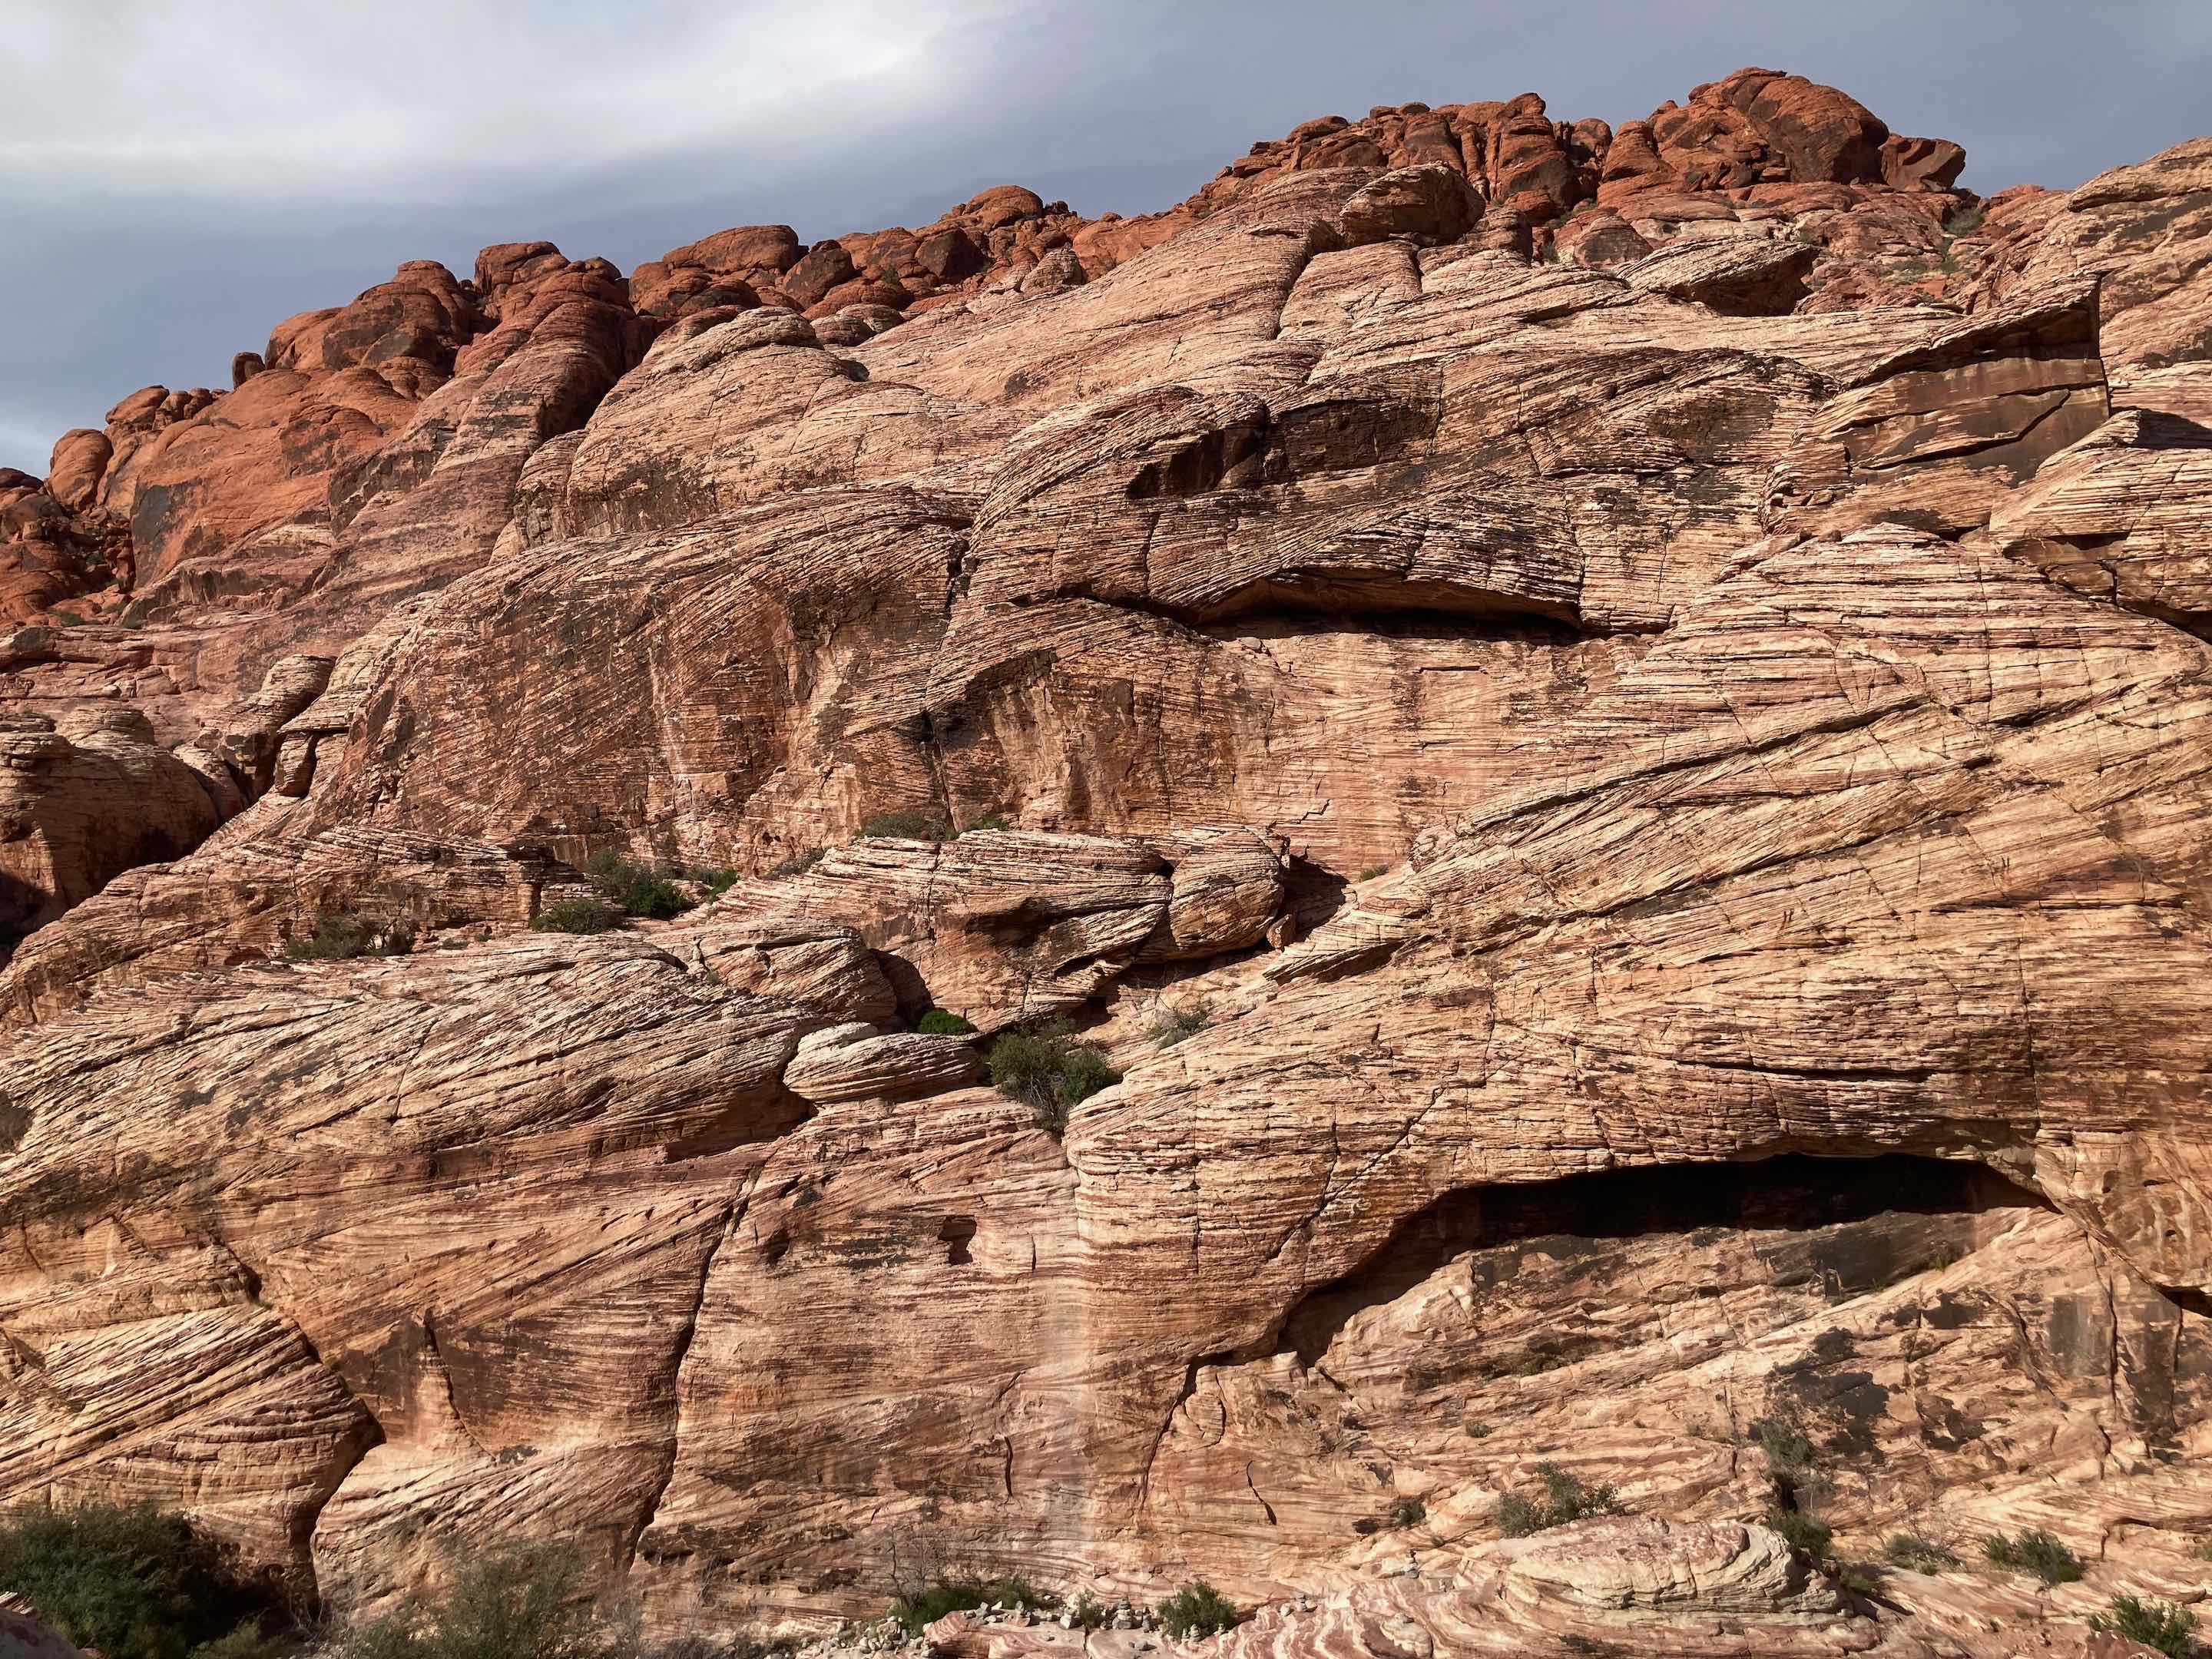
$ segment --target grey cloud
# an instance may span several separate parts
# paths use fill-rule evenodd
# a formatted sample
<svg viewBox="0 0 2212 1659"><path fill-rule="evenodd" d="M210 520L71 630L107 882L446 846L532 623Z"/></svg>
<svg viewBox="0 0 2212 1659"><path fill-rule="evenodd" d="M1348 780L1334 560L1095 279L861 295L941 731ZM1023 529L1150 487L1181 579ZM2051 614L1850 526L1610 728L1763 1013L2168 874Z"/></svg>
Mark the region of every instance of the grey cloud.
<svg viewBox="0 0 2212 1659"><path fill-rule="evenodd" d="M1540 91L1558 115L1631 118L1746 63L1788 69L1844 87L1900 131L1957 138L1971 155L1966 183L1986 192L2027 179L2064 187L2212 127L2203 92L2212 68L2212 5L2172 0L2092 8L2052 0L1863 0L1847 8L1780 3L1327 4L1313 0L958 0L902 4L507 3L499 0L382 0L374 8L299 7L243 0L36 0L12 7L0 54L14 99L0 111L0 192L9 228L7 327L0 332L0 463L42 471L51 440L144 383L223 385L229 357L293 312L343 301L413 257L465 269L482 244L536 235L628 267L726 224L787 222L809 238L927 219L983 185L1015 179L1087 210L1144 211L1180 199L1250 144L1312 116L1419 98L1435 103Z"/></svg>

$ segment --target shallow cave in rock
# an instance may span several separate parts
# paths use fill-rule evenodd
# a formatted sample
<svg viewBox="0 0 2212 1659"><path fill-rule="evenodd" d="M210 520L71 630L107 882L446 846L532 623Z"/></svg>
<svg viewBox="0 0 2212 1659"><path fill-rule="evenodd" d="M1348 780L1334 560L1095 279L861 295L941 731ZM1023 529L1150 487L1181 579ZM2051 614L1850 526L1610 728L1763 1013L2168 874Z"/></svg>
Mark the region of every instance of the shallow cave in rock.
<svg viewBox="0 0 2212 1659"><path fill-rule="evenodd" d="M2044 1199L1981 1164L1901 1154L1863 1158L1822 1158L1790 1154L1758 1162L1661 1165L1622 1169L1534 1182L1468 1188L1448 1194L1401 1221L1382 1246L1356 1270L1305 1295L1285 1320L1276 1346L1311 1365L1358 1311L1399 1297L1462 1254L1523 1242L1624 1239L1660 1234L1698 1235L1711 1231L1783 1231L1796 1235L1774 1262L1778 1282L1816 1279L1843 1290L1869 1289L1939 1263L1957 1249L1947 1229L1851 1228L1883 1215L1972 1216L1998 1209L2051 1207Z"/></svg>
<svg viewBox="0 0 2212 1659"><path fill-rule="evenodd" d="M1569 602L1524 598L1477 584L1407 577L1395 569L1345 568L1282 570L1253 580L1200 606L1159 605L1157 610L1216 639L1280 636L1350 628L1394 638L1571 646L1597 632L1584 624Z"/></svg>

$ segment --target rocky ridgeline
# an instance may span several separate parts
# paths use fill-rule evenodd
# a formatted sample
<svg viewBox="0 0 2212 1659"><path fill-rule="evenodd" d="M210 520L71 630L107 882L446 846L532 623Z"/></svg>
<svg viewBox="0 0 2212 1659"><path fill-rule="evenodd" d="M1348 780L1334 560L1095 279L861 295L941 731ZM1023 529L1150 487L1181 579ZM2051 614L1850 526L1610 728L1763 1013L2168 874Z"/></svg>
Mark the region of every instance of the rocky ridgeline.
<svg viewBox="0 0 2212 1659"><path fill-rule="evenodd" d="M279 327L222 393L149 388L0 499L0 1503L139 1497L184 1511L305 1598L370 1610L485 1541L558 1532L653 1632L826 1634L878 1617L920 1559L1138 1607L1203 1578L1249 1611L1220 1654L2126 1655L2112 1600L2202 1601L2212 1517L2212 1114L2206 1101L2212 690L2212 140L2057 192L1963 193L1956 146L1899 137L1834 89L1748 70L1624 127L1553 121L1534 97L1309 122L1161 216L1087 220L1008 186L924 227L804 245L784 227L724 231L629 274L532 242L488 248L465 280L432 264ZM1130 1653L1168 1636L981 1613L927 1638L957 1654ZM2049 1583L1984 1540L2046 1532L2082 1571Z"/></svg>

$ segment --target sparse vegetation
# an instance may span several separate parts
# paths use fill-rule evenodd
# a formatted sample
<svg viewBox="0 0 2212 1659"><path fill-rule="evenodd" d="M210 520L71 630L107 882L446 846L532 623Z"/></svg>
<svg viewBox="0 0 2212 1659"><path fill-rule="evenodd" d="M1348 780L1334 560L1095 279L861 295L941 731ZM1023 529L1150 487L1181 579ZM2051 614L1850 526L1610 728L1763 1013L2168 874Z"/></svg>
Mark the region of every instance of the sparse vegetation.
<svg viewBox="0 0 2212 1659"><path fill-rule="evenodd" d="M622 926L623 913L602 899L591 896L571 896L546 905L530 924L532 931L585 935L601 933Z"/></svg>
<svg viewBox="0 0 2212 1659"><path fill-rule="evenodd" d="M66 628L72 627L85 626L84 618L73 612L56 609L51 613L60 625Z"/></svg>
<svg viewBox="0 0 2212 1659"><path fill-rule="evenodd" d="M1098 1630L1106 1626L1109 1616L1109 1610L1086 1590L1068 1608L1076 1627L1086 1631Z"/></svg>
<svg viewBox="0 0 2212 1659"><path fill-rule="evenodd" d="M964 834L977 831L1005 831L1013 827L1006 817L999 813L993 813L966 826L960 833Z"/></svg>
<svg viewBox="0 0 2212 1659"><path fill-rule="evenodd" d="M1064 1133L1072 1107L1120 1079L1097 1047L1073 1038L1065 1020L1051 1020L999 1036L985 1057L993 1083L1003 1093L1034 1107L1044 1128L1054 1134Z"/></svg>
<svg viewBox="0 0 2212 1659"><path fill-rule="evenodd" d="M1166 1049L1206 1029L1212 1020L1208 1006L1202 1001L1164 1012L1150 1027L1149 1033L1157 1048Z"/></svg>
<svg viewBox="0 0 2212 1659"><path fill-rule="evenodd" d="M1764 1450L1770 1469L1778 1472L1794 1472L1811 1468L1815 1451L1809 1439L1799 1430L1790 1424L1761 1419L1751 1425L1750 1436Z"/></svg>
<svg viewBox="0 0 2212 1659"><path fill-rule="evenodd" d="M817 848L797 854L780 862L770 869L769 873L772 878L781 878L803 874L815 867L824 856L827 849Z"/></svg>
<svg viewBox="0 0 2212 1659"><path fill-rule="evenodd" d="M1929 1574L1961 1565L1960 1559L1952 1551L1916 1534L1893 1533L1885 1542L1885 1556L1893 1565L1917 1572Z"/></svg>
<svg viewBox="0 0 2212 1659"><path fill-rule="evenodd" d="M942 820L921 811L902 811L876 815L865 821L859 834L861 840L896 839L941 842L951 838L951 833Z"/></svg>
<svg viewBox="0 0 2212 1659"><path fill-rule="evenodd" d="M1425 1520L1427 1513L1425 1503L1418 1498L1402 1496L1390 1505L1388 1514L1389 1523L1394 1529L1404 1530L1419 1525Z"/></svg>
<svg viewBox="0 0 2212 1659"><path fill-rule="evenodd" d="M897 1597L888 1614L910 1637L919 1637L928 1625L951 1613L974 1609L994 1604L1035 1612L1045 1610L1049 1601L1023 1577L1016 1576L988 1581L942 1576L924 1589Z"/></svg>
<svg viewBox="0 0 2212 1659"><path fill-rule="evenodd" d="M665 921L695 908L697 902L678 881L696 882L718 896L736 884L738 872L724 867L696 866L672 872L608 851L593 855L585 867L595 892L563 897L545 907L530 924L534 931L593 935L621 927L629 917Z"/></svg>
<svg viewBox="0 0 2212 1659"><path fill-rule="evenodd" d="M609 851L593 855L587 867L594 884L606 901L630 917L666 920L695 908L695 902L669 876L659 870Z"/></svg>
<svg viewBox="0 0 2212 1659"><path fill-rule="evenodd" d="M1471 1438L1480 1439L1489 1437L1494 1431L1492 1425L1486 1421L1474 1421L1465 1424L1465 1431Z"/></svg>
<svg viewBox="0 0 2212 1659"><path fill-rule="evenodd" d="M2192 1638L2197 1621L2194 1614L2164 1601L2142 1600L2130 1594L2115 1596L2107 1613L2091 1615L2088 1623L2094 1630L2114 1632L2152 1648L2172 1659L2186 1659L2197 1649Z"/></svg>
<svg viewBox="0 0 2212 1659"><path fill-rule="evenodd" d="M1970 235L1982 227L1985 218L1985 208L1979 204L1959 210L1946 219L1942 228L1947 234L1956 237Z"/></svg>
<svg viewBox="0 0 2212 1659"><path fill-rule="evenodd" d="M347 913L318 912L313 933L292 938L286 944L286 957L294 961L349 960L363 956L399 956L411 953L415 943L413 931L402 923L375 923Z"/></svg>
<svg viewBox="0 0 2212 1659"><path fill-rule="evenodd" d="M1362 882L1371 880L1380 877L1386 873L1388 866L1381 864L1367 866L1360 873L1358 879Z"/></svg>
<svg viewBox="0 0 2212 1659"><path fill-rule="evenodd" d="M974 1033L977 1027L961 1016L945 1009L933 1007L922 1013L915 1022L915 1030L921 1034L962 1036Z"/></svg>
<svg viewBox="0 0 2212 1659"><path fill-rule="evenodd" d="M2064 1544L2048 1531L2030 1528L2009 1538L2002 1533L1990 1535L1984 1540L1984 1555L1994 1565L2016 1571L2033 1573L2049 1586L2081 1580L2084 1572L2079 1561Z"/></svg>
<svg viewBox="0 0 2212 1659"><path fill-rule="evenodd" d="M1235 1606L1204 1580L1186 1585L1160 1604L1157 1611L1165 1633L1180 1641L1219 1634L1234 1627L1242 1619Z"/></svg>
<svg viewBox="0 0 2212 1659"><path fill-rule="evenodd" d="M1771 1508L1762 1518L1765 1525L1782 1535L1793 1548L1814 1558L1824 1558L1828 1554L1833 1536L1831 1528L1795 1509Z"/></svg>
<svg viewBox="0 0 2212 1659"><path fill-rule="evenodd" d="M354 1632L343 1644L344 1659L607 1659L611 1644L580 1595L584 1584L580 1559L571 1550L548 1546L515 1545L471 1552L456 1559L450 1580L442 1590L430 1596L409 1596L390 1613Z"/></svg>
<svg viewBox="0 0 2212 1659"><path fill-rule="evenodd" d="M1519 1493L1508 1493L1500 1502L1495 1516L1502 1535L1518 1538L1589 1516L1626 1513L1610 1485L1589 1486L1550 1462L1537 1463L1534 1472L1544 1484L1544 1495L1535 1499Z"/></svg>
<svg viewBox="0 0 2212 1659"><path fill-rule="evenodd" d="M80 1647L96 1648L108 1659L245 1658L274 1650L277 1644L262 1630L286 1624L267 1597L247 1585L226 1553L193 1530L185 1518L144 1505L89 1505L77 1509L20 1510L0 1519L0 1588L23 1595L54 1628Z"/></svg>
<svg viewBox="0 0 2212 1659"><path fill-rule="evenodd" d="M1839 1581L1845 1589L1857 1595L1869 1597L1875 1595L1881 1588L1879 1576L1868 1567L1855 1565L1844 1567L1838 1575Z"/></svg>

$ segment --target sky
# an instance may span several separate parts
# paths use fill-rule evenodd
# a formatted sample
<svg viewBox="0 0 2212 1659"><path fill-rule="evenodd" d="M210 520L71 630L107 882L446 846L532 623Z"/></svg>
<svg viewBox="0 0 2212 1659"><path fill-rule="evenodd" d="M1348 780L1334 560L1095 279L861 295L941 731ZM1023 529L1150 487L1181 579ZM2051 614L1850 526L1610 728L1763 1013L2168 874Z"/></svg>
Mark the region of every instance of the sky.
<svg viewBox="0 0 2212 1659"><path fill-rule="evenodd" d="M1435 105L1541 92L1556 118L1630 120L1747 64L1787 70L1844 88L1899 132L1954 138L1969 152L1964 184L1986 194L2021 181L2064 187L2212 129L2212 0L807 0L802 3L576 0L0 0L0 464L43 475L52 440L144 384L228 386L228 362L293 313L345 301L409 258L435 258L465 276L481 245L540 236L627 268L727 225L789 222L805 240L928 220L986 185L1016 181L1088 213L1151 211L1182 199L1235 156L1312 117L1420 100Z"/></svg>

